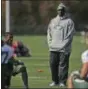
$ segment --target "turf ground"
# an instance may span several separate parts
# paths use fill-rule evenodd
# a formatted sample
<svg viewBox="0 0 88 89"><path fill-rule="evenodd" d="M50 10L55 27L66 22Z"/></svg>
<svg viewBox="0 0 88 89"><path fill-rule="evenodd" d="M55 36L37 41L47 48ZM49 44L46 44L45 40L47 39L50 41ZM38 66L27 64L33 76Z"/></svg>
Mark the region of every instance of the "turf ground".
<svg viewBox="0 0 88 89"><path fill-rule="evenodd" d="M25 64L26 65L28 72L28 74L29 78L28 76L29 84L30 88L51 88L47 85L49 85L50 82L51 84L51 77L49 65L49 55L47 43L46 38L46 36L16 36L15 39L17 40L21 40L26 46L30 48L32 55L32 57L30 57L16 58L22 60ZM70 58L69 69L69 73L71 73L71 71L76 70L78 70L79 69L81 65L80 56L81 54L85 49L86 48L85 45L80 42L81 38L80 36L75 36L72 44L72 52ZM11 89L12 87L14 88L23 87L23 82L22 82L20 74L18 75L17 76L12 78L11 83ZM43 70L43 72L38 72L39 68L41 70ZM54 87L52 88L56 88L58 87Z"/></svg>

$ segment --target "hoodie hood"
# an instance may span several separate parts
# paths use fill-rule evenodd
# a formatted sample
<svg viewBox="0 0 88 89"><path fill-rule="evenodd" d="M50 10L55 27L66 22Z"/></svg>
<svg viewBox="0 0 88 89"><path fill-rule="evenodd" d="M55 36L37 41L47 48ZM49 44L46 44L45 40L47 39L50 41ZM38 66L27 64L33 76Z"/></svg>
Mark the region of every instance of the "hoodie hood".
<svg viewBox="0 0 88 89"><path fill-rule="evenodd" d="M62 3L61 2L57 8L57 11L63 9L61 8L65 8L66 12L64 16L59 18L61 19L65 19L69 17L70 15L68 12L68 7L67 7Z"/></svg>
<svg viewBox="0 0 88 89"><path fill-rule="evenodd" d="M63 8L65 8L66 11L68 11L68 8L62 3L61 2L57 8L57 10L59 10Z"/></svg>

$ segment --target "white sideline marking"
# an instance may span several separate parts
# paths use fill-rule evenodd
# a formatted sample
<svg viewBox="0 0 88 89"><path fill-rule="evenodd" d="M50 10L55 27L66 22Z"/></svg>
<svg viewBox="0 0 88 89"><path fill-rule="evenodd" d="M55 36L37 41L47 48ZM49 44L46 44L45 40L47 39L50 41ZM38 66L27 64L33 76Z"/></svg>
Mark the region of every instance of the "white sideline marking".
<svg viewBox="0 0 88 89"><path fill-rule="evenodd" d="M50 66L47 64L33 64L33 66Z"/></svg>
<svg viewBox="0 0 88 89"><path fill-rule="evenodd" d="M42 59L40 60L44 59L47 59L47 62L49 58L47 57L41 57L35 56L37 57L32 57L29 59Z"/></svg>
<svg viewBox="0 0 88 89"><path fill-rule="evenodd" d="M35 77L29 77L27 78L34 79L47 79L47 77L39 77L33 76Z"/></svg>
<svg viewBox="0 0 88 89"><path fill-rule="evenodd" d="M28 76L29 79L47 79L47 77L42 77L30 76L31 77ZM15 76L20 78L22 76ZM15 77L14 76L14 78L15 78Z"/></svg>
<svg viewBox="0 0 88 89"><path fill-rule="evenodd" d="M48 62L49 58L47 57L43 57L35 56L37 57L32 57L28 58L24 59L26 58L21 58L21 59L26 61L31 60L36 60L37 58L37 62L39 59L39 61L42 60L40 61L45 60L47 60ZM29 60L26 60L27 59Z"/></svg>
<svg viewBox="0 0 88 89"><path fill-rule="evenodd" d="M44 55L48 55L48 53L32 53L35 55L41 55L39 54Z"/></svg>

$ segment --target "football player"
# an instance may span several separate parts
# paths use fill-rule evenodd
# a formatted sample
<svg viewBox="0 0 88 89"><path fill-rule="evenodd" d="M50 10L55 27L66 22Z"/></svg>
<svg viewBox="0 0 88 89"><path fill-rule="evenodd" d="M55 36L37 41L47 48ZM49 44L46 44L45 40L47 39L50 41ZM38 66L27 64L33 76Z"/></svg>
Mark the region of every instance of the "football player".
<svg viewBox="0 0 88 89"><path fill-rule="evenodd" d="M12 69L10 68L9 70L10 65L9 61L11 60L12 62L14 50L13 49L10 45L10 44L7 43L6 45L2 39L1 41L1 84L2 82L1 86L2 84L2 89L3 89L7 88L5 87L7 76L11 76ZM12 68L13 68L13 67L12 66Z"/></svg>
<svg viewBox="0 0 88 89"><path fill-rule="evenodd" d="M82 53L81 58L82 62L82 66L80 71L76 71L72 72L72 73L68 79L68 88L84 88L82 89L87 88L88 89L88 49Z"/></svg>
<svg viewBox="0 0 88 89"><path fill-rule="evenodd" d="M14 60L12 63L13 67L12 76L14 76L20 73L22 73L22 79L24 84L24 88L27 89L28 89L28 76L26 67L22 61L18 60L17 61L14 57ZM5 42L10 43L12 46L13 39L13 35L10 33L6 33L5 37L4 41L5 39ZM10 85L11 77L10 75L6 81L8 81L6 83L6 87L9 87ZM14 56L14 52L13 55Z"/></svg>

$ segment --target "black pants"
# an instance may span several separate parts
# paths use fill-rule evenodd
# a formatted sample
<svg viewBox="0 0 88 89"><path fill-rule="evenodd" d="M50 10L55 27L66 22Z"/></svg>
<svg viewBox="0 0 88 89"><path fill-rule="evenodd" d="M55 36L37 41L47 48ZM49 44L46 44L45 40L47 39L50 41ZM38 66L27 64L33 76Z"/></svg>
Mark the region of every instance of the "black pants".
<svg viewBox="0 0 88 89"><path fill-rule="evenodd" d="M11 76L12 70L13 69L9 67L11 67L10 64L2 64L1 67L1 86L2 88L0 89L7 89L5 87L7 82L9 81L7 81L6 81L9 76ZM11 82L9 82L9 83L10 83Z"/></svg>
<svg viewBox="0 0 88 89"><path fill-rule="evenodd" d="M65 52L57 52L51 51L50 54L50 65L52 77L52 79L56 84L61 83L67 84L66 83L68 76L69 60L70 53L68 54L63 53Z"/></svg>

